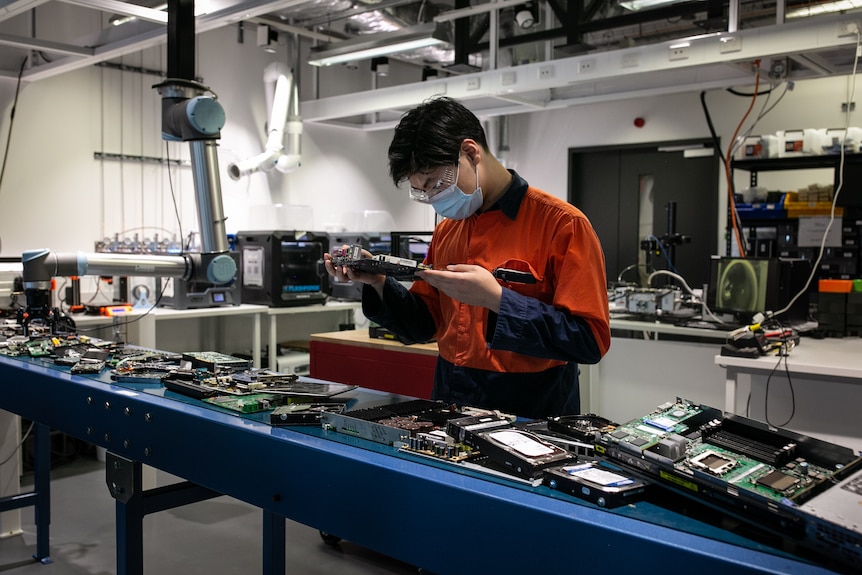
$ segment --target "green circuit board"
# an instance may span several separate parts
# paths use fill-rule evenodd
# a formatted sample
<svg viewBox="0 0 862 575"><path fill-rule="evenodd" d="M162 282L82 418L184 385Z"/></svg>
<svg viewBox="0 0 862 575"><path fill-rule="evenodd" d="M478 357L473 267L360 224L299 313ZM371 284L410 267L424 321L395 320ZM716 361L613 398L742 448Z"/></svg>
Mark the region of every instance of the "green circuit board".
<svg viewBox="0 0 862 575"><path fill-rule="evenodd" d="M242 396L219 396L208 398L204 398L202 401L233 411L244 413L254 413L271 410L286 403L289 399L284 396L276 394L251 394Z"/></svg>
<svg viewBox="0 0 862 575"><path fill-rule="evenodd" d="M675 466L679 469L696 469L721 478L733 488L755 492L764 497L777 501L784 499L793 500L810 488L831 476L833 471L819 466L802 458L797 458L779 467L774 466L719 447L698 441L691 443L686 457Z"/></svg>
<svg viewBox="0 0 862 575"><path fill-rule="evenodd" d="M605 436L605 440L624 447L628 452L651 452L664 457L681 476L694 476L701 474L727 483L727 490L749 491L773 501L795 500L817 485L830 480L843 466L830 461L818 461L802 456L794 442L781 436L748 429L743 425L726 427L721 412L682 400L672 403L663 404L650 413L620 426ZM659 474L668 481L680 482L664 471Z"/></svg>

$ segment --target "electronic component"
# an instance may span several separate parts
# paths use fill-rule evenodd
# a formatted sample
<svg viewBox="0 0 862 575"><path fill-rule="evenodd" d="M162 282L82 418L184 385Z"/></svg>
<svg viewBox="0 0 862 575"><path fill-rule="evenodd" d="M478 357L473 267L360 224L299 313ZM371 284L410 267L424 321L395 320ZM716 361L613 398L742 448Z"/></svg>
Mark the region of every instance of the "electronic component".
<svg viewBox="0 0 862 575"><path fill-rule="evenodd" d="M367 250L372 254L387 254L392 253L392 245L390 233L379 233L373 234L365 232L340 232L338 233L330 233L328 245L332 246L329 255L336 256L344 245L348 245L352 248L359 247ZM340 280L334 276L330 276L330 298L345 301L361 301L363 283L349 280ZM352 259L359 259L362 252L353 254Z"/></svg>
<svg viewBox="0 0 862 575"><path fill-rule="evenodd" d="M270 423L274 426L301 425L320 425L321 419L323 413L343 413L346 407L346 403L293 403L277 407L270 415Z"/></svg>
<svg viewBox="0 0 862 575"><path fill-rule="evenodd" d="M477 449L484 455L515 475L529 479L540 478L543 469L552 465L574 460L573 456L567 451L529 432L514 428L503 428L487 431L471 431L463 441L468 445Z"/></svg>
<svg viewBox="0 0 862 575"><path fill-rule="evenodd" d="M439 430L417 433L415 437L410 437L403 449L425 455L456 463L460 463L481 457L480 453L468 445L458 442L444 432Z"/></svg>
<svg viewBox="0 0 862 575"><path fill-rule="evenodd" d="M744 427L731 420L724 420L714 419L701 426L700 430L703 442L730 450L774 466L781 466L789 462L797 455L797 444L768 430L759 430L749 427Z"/></svg>
<svg viewBox="0 0 862 575"><path fill-rule="evenodd" d="M580 415L558 416L548 418L547 427L550 437L543 436L543 438L562 445L565 449L581 458L592 458L596 457L595 446L602 433L613 433L619 424L600 416L593 414L584 414Z"/></svg>
<svg viewBox="0 0 862 575"><path fill-rule="evenodd" d="M363 273L380 274L390 276L402 281L410 281L418 279L415 275L416 271L431 269L430 266L420 263L415 260L386 254L378 254L368 258L362 258L361 245L352 245L347 248L334 248L331 253L333 265L347 267Z"/></svg>
<svg viewBox="0 0 862 575"><path fill-rule="evenodd" d="M811 262L805 259L783 258L739 258L723 256L713 256L711 260L709 286L707 296L707 303L712 312L734 314L743 322L749 322L753 315L771 310L776 311L792 303L787 311L781 316L783 321L806 321L808 317L808 295L804 288L811 272ZM801 292L803 297L793 297Z"/></svg>
<svg viewBox="0 0 862 575"><path fill-rule="evenodd" d="M492 271L492 275L497 279L509 283L536 284L536 279L530 272L504 268L496 268Z"/></svg>
<svg viewBox="0 0 862 575"><path fill-rule="evenodd" d="M470 444L473 434L493 429L511 427L511 422L507 419L497 414L485 414L476 416L464 417L451 420L447 422L446 433L457 440Z"/></svg>
<svg viewBox="0 0 862 575"><path fill-rule="evenodd" d="M588 461L567 465L551 467L544 470L543 483L552 489L589 501L601 507L613 508L639 501L646 492L647 483L634 478L619 468L603 462Z"/></svg>
<svg viewBox="0 0 862 575"><path fill-rule="evenodd" d="M196 399L202 399L216 396L232 392L236 393L235 389L227 389L230 380L229 376L219 379L208 377L208 384L204 384L200 378L206 377L206 374L202 375L195 370L182 369L178 369L170 372L160 379L166 389L184 396Z"/></svg>
<svg viewBox="0 0 862 575"><path fill-rule="evenodd" d="M737 461L730 457L716 452L712 450L707 450L694 457L689 460L690 464L699 468L704 469L713 474L720 476L724 475L737 465Z"/></svg>
<svg viewBox="0 0 862 575"><path fill-rule="evenodd" d="M194 309L229 306L239 306L242 302L241 286L242 282L242 271L239 252L228 252L229 256L233 259L237 267L237 277L232 281L226 284L218 285L200 281L189 281L176 278L163 278L157 277L155 281L155 293L161 294L158 300L159 307L167 307L177 309ZM142 285L135 288L147 288Z"/></svg>
<svg viewBox="0 0 862 575"><path fill-rule="evenodd" d="M81 358L78 362L73 365L70 370L72 374L99 374L106 366L105 361L102 360Z"/></svg>
<svg viewBox="0 0 862 575"><path fill-rule="evenodd" d="M342 414L324 413L320 421L324 428L376 442L399 447L406 444L409 438L421 433L444 427L448 419L461 417L460 413L449 409L441 402L417 399L365 409L349 411Z"/></svg>
<svg viewBox="0 0 862 575"><path fill-rule="evenodd" d="M262 393L264 394L254 394L236 397L234 396L218 396L203 398L202 401L220 407L245 414L250 413L254 413L271 410L286 403L289 400L284 396Z"/></svg>
<svg viewBox="0 0 862 575"><path fill-rule="evenodd" d="M800 481L800 479L778 471L772 471L766 475L757 479L756 484L765 486L778 492L783 493L796 486Z"/></svg>
<svg viewBox="0 0 862 575"><path fill-rule="evenodd" d="M647 288L635 288L627 291L626 296L626 310L631 313L650 315L673 314L679 307L680 294L679 290L667 288L663 289Z"/></svg>
<svg viewBox="0 0 862 575"><path fill-rule="evenodd" d="M194 369L203 368L214 373L224 368L232 368L247 369L251 367L251 361L249 360L217 352L207 351L203 352L184 352L182 355L183 362L187 362L189 368Z"/></svg>
<svg viewBox="0 0 862 575"><path fill-rule="evenodd" d="M666 489L691 497L758 527L771 530L829 561L845 565L858 565L862 559L862 511L858 506L859 494L850 495L841 492L841 481L856 476L862 487L862 457L847 448L731 414L725 414L714 408L679 399L674 403L664 404L646 416L635 419L601 435L597 449L636 475Z"/></svg>

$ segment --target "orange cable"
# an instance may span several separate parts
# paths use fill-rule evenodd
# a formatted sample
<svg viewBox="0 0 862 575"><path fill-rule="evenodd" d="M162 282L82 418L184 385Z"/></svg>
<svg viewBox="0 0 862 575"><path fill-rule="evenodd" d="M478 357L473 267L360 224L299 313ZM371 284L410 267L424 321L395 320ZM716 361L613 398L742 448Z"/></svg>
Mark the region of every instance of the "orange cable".
<svg viewBox="0 0 862 575"><path fill-rule="evenodd" d="M753 108L757 98L759 86L759 74L761 59L755 60L755 86L750 105L748 109L740 121L730 141L725 159L725 169L728 188L728 199L730 207L732 219L732 226L741 257L746 257L745 249L737 223L737 217L736 206L733 191L733 187L732 176L730 166L732 152L736 139L741 128Z"/></svg>

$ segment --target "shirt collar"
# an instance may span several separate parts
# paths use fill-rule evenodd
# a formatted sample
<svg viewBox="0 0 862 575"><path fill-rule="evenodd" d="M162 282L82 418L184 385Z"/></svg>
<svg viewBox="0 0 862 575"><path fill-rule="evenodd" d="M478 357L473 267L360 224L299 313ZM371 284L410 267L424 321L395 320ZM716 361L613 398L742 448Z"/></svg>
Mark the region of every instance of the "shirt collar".
<svg viewBox="0 0 862 575"><path fill-rule="evenodd" d="M508 188L495 204L488 210L500 209L509 219L514 220L516 217L520 206L526 194L528 183L519 175L513 170L509 170L513 178Z"/></svg>

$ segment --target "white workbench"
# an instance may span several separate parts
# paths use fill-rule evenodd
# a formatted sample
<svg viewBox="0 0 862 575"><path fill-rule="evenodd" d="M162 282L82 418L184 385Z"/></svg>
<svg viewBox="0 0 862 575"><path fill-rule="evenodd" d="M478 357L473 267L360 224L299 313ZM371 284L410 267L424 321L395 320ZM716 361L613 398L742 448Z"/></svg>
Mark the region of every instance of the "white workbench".
<svg viewBox="0 0 862 575"><path fill-rule="evenodd" d="M862 450L862 338L831 338L821 339L803 338L786 358L767 356L754 359L715 355L714 364L724 367L726 373L724 411L748 416L781 427Z"/></svg>

